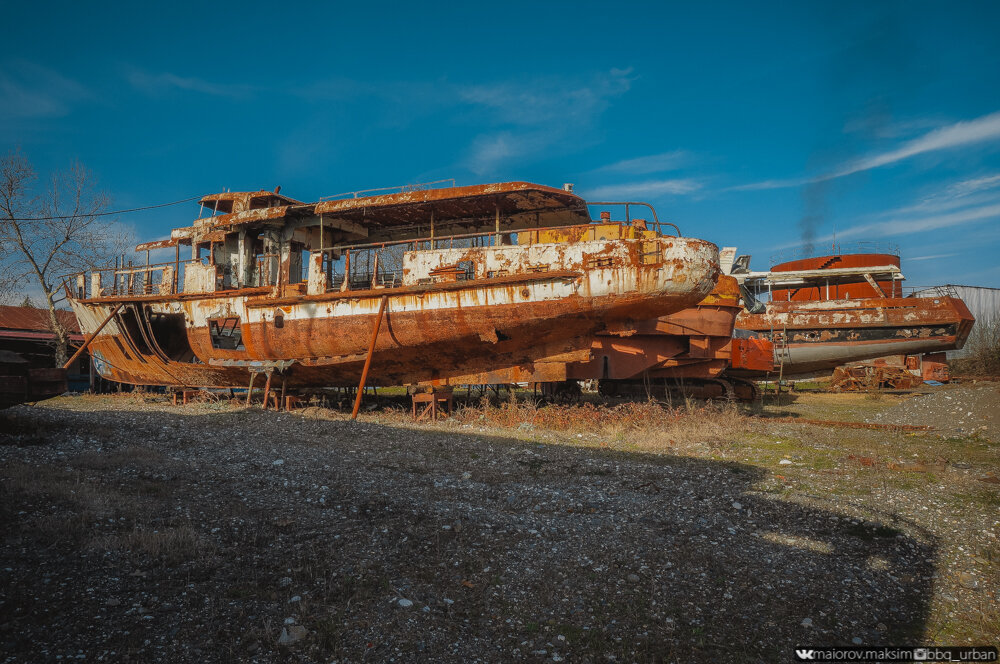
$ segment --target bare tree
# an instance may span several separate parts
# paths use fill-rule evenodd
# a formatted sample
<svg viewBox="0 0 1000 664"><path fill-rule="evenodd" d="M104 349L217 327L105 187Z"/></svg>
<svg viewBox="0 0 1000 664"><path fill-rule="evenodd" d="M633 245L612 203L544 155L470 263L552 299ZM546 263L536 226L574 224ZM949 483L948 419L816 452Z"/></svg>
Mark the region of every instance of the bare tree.
<svg viewBox="0 0 1000 664"><path fill-rule="evenodd" d="M67 172L54 174L44 188L36 189L36 174L30 162L19 150L0 159L0 279L7 280L6 288L32 284L40 289L49 313L49 326L55 337L55 363L60 367L68 357L69 332L56 315L58 305L66 298L61 290L62 276L68 273L109 266L109 257L121 254L131 240L117 224L103 216L110 202L108 195L97 190L91 173L79 163L74 163Z"/></svg>

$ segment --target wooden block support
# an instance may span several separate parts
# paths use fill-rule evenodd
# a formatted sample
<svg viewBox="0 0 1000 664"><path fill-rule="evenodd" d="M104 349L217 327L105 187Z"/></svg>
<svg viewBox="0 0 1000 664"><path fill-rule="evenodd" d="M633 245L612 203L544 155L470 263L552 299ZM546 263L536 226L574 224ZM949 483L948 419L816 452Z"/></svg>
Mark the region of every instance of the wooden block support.
<svg viewBox="0 0 1000 664"><path fill-rule="evenodd" d="M412 395L412 416L415 421L420 421L427 417L434 421L438 420L438 414L441 413L443 417L449 417L452 411L453 399L453 393L450 388L446 390L434 390L430 392L416 393ZM427 404L419 414L417 412L417 403L423 404Z"/></svg>

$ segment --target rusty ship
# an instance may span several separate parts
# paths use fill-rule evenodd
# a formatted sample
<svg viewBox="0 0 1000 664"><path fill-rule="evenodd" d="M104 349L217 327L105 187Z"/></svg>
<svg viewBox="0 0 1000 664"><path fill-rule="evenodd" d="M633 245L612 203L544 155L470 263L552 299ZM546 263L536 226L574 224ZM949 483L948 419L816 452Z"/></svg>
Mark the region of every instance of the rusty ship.
<svg viewBox="0 0 1000 664"><path fill-rule="evenodd" d="M766 374L773 370L773 347L770 341L760 338L734 338L735 321L742 308L740 287L736 278L721 274L712 291L700 301L677 312L650 319L612 322L595 332L588 345L575 352L540 358L531 363L438 381L449 385L536 383L545 395L560 400L580 397L580 381L593 381L602 395L609 397L660 397L675 394L712 398L753 399L757 392L754 382L732 373ZM654 225L659 223L655 209L644 202L604 203L589 204L624 211L623 219L612 221L610 210L601 212L600 223L592 227L598 233L617 233L620 224L633 239L646 233L647 220L631 217L630 209L645 208L652 217Z"/></svg>
<svg viewBox="0 0 1000 664"><path fill-rule="evenodd" d="M137 246L146 263L121 259L113 269L70 275L66 288L98 371L108 379L130 384L184 387L245 387L257 373L278 374L284 388L355 386L370 369L371 385L413 384L523 366L542 358L570 359L587 350L596 331L672 314L698 303L710 293L719 275L718 249L709 242L668 233L660 223L594 223L585 201L568 190L521 182L464 187L414 188L392 193L349 196L307 204L271 191L221 193L200 199L201 215L191 226L174 229L168 239ZM150 253L173 249L173 261L150 263Z"/></svg>
<svg viewBox="0 0 1000 664"><path fill-rule="evenodd" d="M899 253L894 247L882 252L861 244L853 251L806 257L777 263L767 272L750 272L748 255L724 264L724 268L742 283L746 298L758 305L757 313L742 311L737 319L737 336L763 338L773 342L775 369L784 376L825 373L842 364L891 355L918 355L962 348L975 321L967 306L957 295L923 298L905 295Z"/></svg>

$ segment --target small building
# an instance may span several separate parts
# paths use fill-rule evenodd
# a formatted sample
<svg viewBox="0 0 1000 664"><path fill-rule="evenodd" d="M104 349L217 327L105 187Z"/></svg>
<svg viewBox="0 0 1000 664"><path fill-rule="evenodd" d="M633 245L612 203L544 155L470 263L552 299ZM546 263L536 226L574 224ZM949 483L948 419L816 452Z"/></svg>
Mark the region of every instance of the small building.
<svg viewBox="0 0 1000 664"><path fill-rule="evenodd" d="M55 336L51 329L48 310L30 307L8 306L0 306L0 350L9 351L19 355L28 362L31 368L50 368L55 366ZM83 353L68 370L69 386L71 390L80 391L90 389L91 374L89 354ZM85 341L73 312L59 309L56 313L59 320L69 332L69 355Z"/></svg>

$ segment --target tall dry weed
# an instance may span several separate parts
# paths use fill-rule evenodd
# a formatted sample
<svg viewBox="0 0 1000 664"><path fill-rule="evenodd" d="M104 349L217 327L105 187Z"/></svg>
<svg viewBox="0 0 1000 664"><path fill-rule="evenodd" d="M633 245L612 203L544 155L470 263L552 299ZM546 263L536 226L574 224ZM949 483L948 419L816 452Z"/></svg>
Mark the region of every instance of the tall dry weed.
<svg viewBox="0 0 1000 664"><path fill-rule="evenodd" d="M511 399L496 404L485 398L477 405L460 408L454 416L461 423L513 428L529 426L559 432L598 434L613 441L641 449L665 451L689 448L696 444L714 446L731 441L752 427L754 420L741 413L735 404L727 402L704 402L688 399L682 404L674 407L654 401L624 403L612 406L589 403L574 405L555 404L542 406L529 399L518 399L513 394Z"/></svg>
<svg viewBox="0 0 1000 664"><path fill-rule="evenodd" d="M1000 376L1000 315L993 316L976 322L965 345L966 357L950 362L953 373L976 376Z"/></svg>

